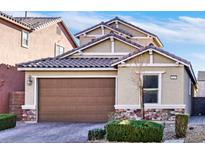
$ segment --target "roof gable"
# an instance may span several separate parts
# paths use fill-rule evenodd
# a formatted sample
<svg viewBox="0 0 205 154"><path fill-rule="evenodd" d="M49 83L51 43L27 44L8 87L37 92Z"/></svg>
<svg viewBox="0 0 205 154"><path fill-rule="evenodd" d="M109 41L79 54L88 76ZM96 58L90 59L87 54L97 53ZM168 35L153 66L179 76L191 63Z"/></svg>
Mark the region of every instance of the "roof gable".
<svg viewBox="0 0 205 154"><path fill-rule="evenodd" d="M153 46L148 46L144 48L143 48L139 51L138 51L131 53L130 54L123 57L117 61L112 64L114 66L120 64L121 62L125 62L133 58L151 50L157 53L170 59L185 65L190 65L190 62L182 58L168 52L159 48L157 48Z"/></svg>
<svg viewBox="0 0 205 154"><path fill-rule="evenodd" d="M122 29L114 27L115 26L110 26L106 24L103 22L102 22L98 24L88 28L80 32L75 34L75 37L78 37L83 34L91 32L102 27L106 28L114 32L125 35L129 37L130 37L134 36L130 33Z"/></svg>
<svg viewBox="0 0 205 154"><path fill-rule="evenodd" d="M133 52L113 62L111 66L116 66L120 64L130 60L138 56L150 51L155 52L159 54L168 58L169 58L177 63L183 64L188 71L188 73L189 73L191 77L193 82L196 83L196 79L192 66L190 62L182 58L168 52L159 48L157 48L153 46L148 46L144 48L143 48L139 51Z"/></svg>
<svg viewBox="0 0 205 154"><path fill-rule="evenodd" d="M83 45L79 47L69 51L61 55L58 56L61 57L66 57L74 54L80 52L85 49L95 45L96 44L97 44L108 39L114 38L129 45L134 47L138 49L143 48L143 46L139 45L139 44L129 40L125 38L120 36L113 33L109 33L111 34L108 34L93 40L93 41L88 42L88 43Z"/></svg>
<svg viewBox="0 0 205 154"><path fill-rule="evenodd" d="M100 24L95 25L84 30L75 34L75 37L79 37L79 36L88 32L94 30L98 28L100 28L100 26L106 26L108 27L113 29L111 30L115 30L124 34L129 34L131 38L132 36L132 34L122 29L112 26L111 25L111 24L116 22L116 21L121 23L132 28L133 29L138 31L149 36L153 37L153 38L157 43L160 47L163 47L163 45L159 38L158 37L158 36L141 28L139 28L139 27L125 21L117 17L114 18L108 21L99 23Z"/></svg>

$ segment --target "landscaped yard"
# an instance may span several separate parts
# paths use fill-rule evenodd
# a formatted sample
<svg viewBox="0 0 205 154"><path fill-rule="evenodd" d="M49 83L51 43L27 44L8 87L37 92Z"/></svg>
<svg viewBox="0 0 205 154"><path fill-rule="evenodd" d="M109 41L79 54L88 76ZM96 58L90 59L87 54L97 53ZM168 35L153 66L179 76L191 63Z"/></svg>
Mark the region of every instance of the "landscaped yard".
<svg viewBox="0 0 205 154"><path fill-rule="evenodd" d="M175 126L175 122L165 122L164 125L165 126L164 129L163 138L162 142L169 143L200 143L205 142L205 117L191 117L191 119L188 126L187 130L186 137L182 138L178 138L176 137ZM108 141L104 139L105 140L89 141L90 142L99 142L103 143L104 142L108 142Z"/></svg>
<svg viewBox="0 0 205 154"><path fill-rule="evenodd" d="M184 140L185 143L203 143L201 142L205 141L205 125L195 125L189 126L188 130L187 128L187 133L185 138L179 139L176 138L175 131L175 127L174 123L168 123L165 125L164 134L163 140L166 140L166 142L172 142L177 141L175 142L180 142L180 140Z"/></svg>

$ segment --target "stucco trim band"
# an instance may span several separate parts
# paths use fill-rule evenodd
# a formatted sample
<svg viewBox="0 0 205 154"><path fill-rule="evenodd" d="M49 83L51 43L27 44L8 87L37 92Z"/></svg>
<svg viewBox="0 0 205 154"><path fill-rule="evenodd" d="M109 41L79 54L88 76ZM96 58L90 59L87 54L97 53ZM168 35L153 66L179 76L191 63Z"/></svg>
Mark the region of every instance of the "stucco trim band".
<svg viewBox="0 0 205 154"><path fill-rule="evenodd" d="M160 104L145 104L145 109L172 109L179 108L184 109L185 107L185 105L183 104L179 105L179 104L166 105ZM115 109L141 109L140 105L115 105L115 107L114 105Z"/></svg>

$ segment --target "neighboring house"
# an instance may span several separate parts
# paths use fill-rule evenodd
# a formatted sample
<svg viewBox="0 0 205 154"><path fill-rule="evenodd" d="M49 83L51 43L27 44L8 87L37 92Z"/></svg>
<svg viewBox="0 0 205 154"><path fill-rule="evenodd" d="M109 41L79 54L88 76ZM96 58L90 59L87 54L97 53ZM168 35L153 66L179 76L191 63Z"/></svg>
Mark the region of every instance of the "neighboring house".
<svg viewBox="0 0 205 154"><path fill-rule="evenodd" d="M61 18L59 17L13 17L6 14L0 11L0 33L1 37L0 42L0 100L0 113L8 112L8 101L10 92L20 90L24 90L24 72L17 72L15 68L15 64L36 59L48 57L54 57L67 51L77 47L77 45L74 40L74 39ZM12 72L9 70L7 70L11 68L12 68Z"/></svg>
<svg viewBox="0 0 205 154"><path fill-rule="evenodd" d="M198 80L197 78L198 84L198 88L197 95L195 96L200 97L205 97L205 71L198 71Z"/></svg>
<svg viewBox="0 0 205 154"><path fill-rule="evenodd" d="M190 62L186 60L161 49L163 45L157 36L125 21L117 17L112 20L98 24L75 35L80 40L80 46L61 55L55 58L48 58L22 63L18 65L18 70L25 71L25 103L22 107L24 111L24 120L36 122L40 121L56 121L79 122L99 122L106 121L111 113L115 111L115 118L138 118L140 115L140 97L139 93L138 82L134 80L140 74L144 85L144 97L146 112L146 118L156 120L173 120L175 113L191 113L192 94L196 85L196 79Z"/></svg>

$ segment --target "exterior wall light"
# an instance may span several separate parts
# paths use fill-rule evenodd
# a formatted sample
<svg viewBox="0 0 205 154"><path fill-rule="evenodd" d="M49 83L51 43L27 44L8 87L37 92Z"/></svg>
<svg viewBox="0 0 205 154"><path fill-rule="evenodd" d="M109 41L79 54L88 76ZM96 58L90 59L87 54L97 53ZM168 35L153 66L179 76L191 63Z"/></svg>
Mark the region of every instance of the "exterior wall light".
<svg viewBox="0 0 205 154"><path fill-rule="evenodd" d="M32 85L33 81L31 76L29 74L27 81L27 83L30 87Z"/></svg>

